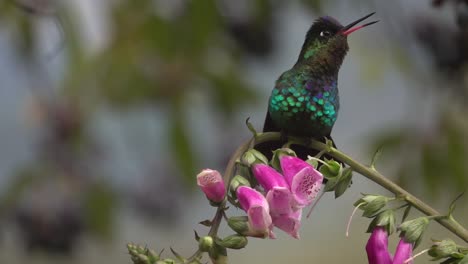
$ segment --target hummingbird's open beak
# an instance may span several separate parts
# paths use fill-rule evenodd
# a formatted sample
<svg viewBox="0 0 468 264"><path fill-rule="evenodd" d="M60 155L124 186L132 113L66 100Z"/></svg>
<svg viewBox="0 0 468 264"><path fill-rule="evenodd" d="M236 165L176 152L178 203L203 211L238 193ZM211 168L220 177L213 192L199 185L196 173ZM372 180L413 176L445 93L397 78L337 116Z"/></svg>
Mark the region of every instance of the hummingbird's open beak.
<svg viewBox="0 0 468 264"><path fill-rule="evenodd" d="M362 21L375 14L375 12L372 13L361 18L349 24L341 29L341 33L346 36L350 34L355 31L359 30L360 29L376 23L380 21L375 21L367 23L363 25L352 28L353 26Z"/></svg>

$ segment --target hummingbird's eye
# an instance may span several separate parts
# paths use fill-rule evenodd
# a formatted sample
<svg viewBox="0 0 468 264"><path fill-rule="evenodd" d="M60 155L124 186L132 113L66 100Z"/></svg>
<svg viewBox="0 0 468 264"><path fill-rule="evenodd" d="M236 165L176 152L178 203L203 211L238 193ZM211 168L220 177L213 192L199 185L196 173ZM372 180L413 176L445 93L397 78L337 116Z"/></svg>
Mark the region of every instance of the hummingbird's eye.
<svg viewBox="0 0 468 264"><path fill-rule="evenodd" d="M321 37L329 37L331 35L330 31L321 31L320 34Z"/></svg>

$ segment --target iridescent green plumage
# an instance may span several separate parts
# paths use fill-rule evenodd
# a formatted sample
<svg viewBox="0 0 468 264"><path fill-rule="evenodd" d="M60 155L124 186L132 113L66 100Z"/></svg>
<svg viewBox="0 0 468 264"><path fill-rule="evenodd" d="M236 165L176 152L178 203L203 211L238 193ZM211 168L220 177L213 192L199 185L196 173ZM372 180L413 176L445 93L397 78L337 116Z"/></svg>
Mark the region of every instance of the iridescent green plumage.
<svg viewBox="0 0 468 264"><path fill-rule="evenodd" d="M337 118L339 107L339 99L336 78L311 78L310 73L307 69L298 69L285 72L278 80L275 87L272 92L269 105L269 112L273 121L280 127L295 135L314 136L329 135L332 127Z"/></svg>

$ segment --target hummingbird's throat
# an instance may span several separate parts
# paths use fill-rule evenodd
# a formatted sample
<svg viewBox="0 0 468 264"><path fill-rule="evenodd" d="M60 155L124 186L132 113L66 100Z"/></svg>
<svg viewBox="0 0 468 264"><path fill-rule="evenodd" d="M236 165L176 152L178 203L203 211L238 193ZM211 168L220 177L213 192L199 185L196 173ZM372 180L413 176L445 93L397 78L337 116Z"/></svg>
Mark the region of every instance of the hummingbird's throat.
<svg viewBox="0 0 468 264"><path fill-rule="evenodd" d="M348 50L348 46L346 41L342 42L336 42L332 41L325 43L319 42L321 41L317 41L311 44L313 45L308 45L301 53L298 59L297 66L302 65L308 66L314 71L320 71L322 74L333 75L337 74L339 69Z"/></svg>

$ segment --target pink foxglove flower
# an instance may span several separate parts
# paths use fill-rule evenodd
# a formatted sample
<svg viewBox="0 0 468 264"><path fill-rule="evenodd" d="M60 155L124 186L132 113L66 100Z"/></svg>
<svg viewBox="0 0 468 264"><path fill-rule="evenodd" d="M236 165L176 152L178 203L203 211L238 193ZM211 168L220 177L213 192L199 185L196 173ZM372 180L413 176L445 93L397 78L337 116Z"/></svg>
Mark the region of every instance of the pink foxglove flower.
<svg viewBox="0 0 468 264"><path fill-rule="evenodd" d="M392 264L392 258L388 250L388 235L386 230L382 227L378 226L374 228L372 233L368 241L366 246L366 250L368 258L368 264Z"/></svg>
<svg viewBox="0 0 468 264"><path fill-rule="evenodd" d="M202 190L210 201L217 203L221 202L224 200L226 193L226 189L222 177L218 171L209 169L205 169L197 175L197 184Z"/></svg>
<svg viewBox="0 0 468 264"><path fill-rule="evenodd" d="M323 175L312 166L306 162L296 157L290 156L283 156L280 160L280 164L286 181L290 186L291 192L294 198L294 203L293 207L296 209L302 208L311 204L316 197L321 188L323 181Z"/></svg>
<svg viewBox="0 0 468 264"><path fill-rule="evenodd" d="M252 166L252 171L259 184L264 188L266 192L270 191L272 188L277 187L282 187L289 188L289 186L284 177L278 172L273 168L267 165L263 164L257 164Z"/></svg>
<svg viewBox="0 0 468 264"><path fill-rule="evenodd" d="M242 186L237 189L237 197L242 209L247 212L251 234L250 235L254 236L276 238L272 231L273 226L272 221L269 210L269 205L265 197L259 192L249 187L245 186Z"/></svg>
<svg viewBox="0 0 468 264"><path fill-rule="evenodd" d="M369 264L412 264L413 262L411 258L412 257L413 243L410 243L405 240L404 236L402 236L396 250L395 255L392 261L392 257L388 249L388 236L387 231L382 227L378 226L374 228L374 229L367 243L366 248Z"/></svg>
<svg viewBox="0 0 468 264"><path fill-rule="evenodd" d="M290 191L289 188L283 187L275 187L269 191L268 192L266 196L266 198L269 204L270 208L270 214L273 215L288 214L292 213L292 196Z"/></svg>
<svg viewBox="0 0 468 264"><path fill-rule="evenodd" d="M393 264L403 264L404 262L412 257L413 245L414 244L406 242L405 238L401 237L400 241L397 247L393 261ZM414 261L410 261L406 263L408 264L412 264L413 262Z"/></svg>
<svg viewBox="0 0 468 264"><path fill-rule="evenodd" d="M292 195L288 184L282 175L273 168L269 166L262 164L258 164L253 166L252 170L254 175L258 182L264 189L267 193L266 198L270 206L270 215L284 214L288 214L292 212Z"/></svg>
<svg viewBox="0 0 468 264"><path fill-rule="evenodd" d="M273 216L273 222L274 226L275 226L297 239L299 239L299 230L301 223L300 224L302 213L302 209L297 210L297 211L286 214L277 215Z"/></svg>

